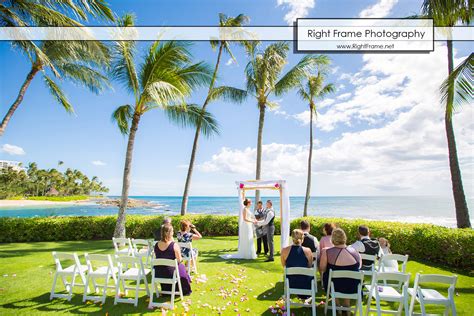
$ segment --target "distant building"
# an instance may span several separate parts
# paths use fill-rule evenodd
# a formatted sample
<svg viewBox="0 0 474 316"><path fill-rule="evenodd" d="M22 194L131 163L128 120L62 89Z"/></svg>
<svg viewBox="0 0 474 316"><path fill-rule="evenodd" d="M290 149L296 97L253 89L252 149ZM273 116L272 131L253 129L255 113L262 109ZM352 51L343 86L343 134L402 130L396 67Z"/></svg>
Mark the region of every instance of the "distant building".
<svg viewBox="0 0 474 316"><path fill-rule="evenodd" d="M21 163L16 161L0 160L0 170L2 169L6 169L10 167L14 170L18 171L25 170L21 165Z"/></svg>

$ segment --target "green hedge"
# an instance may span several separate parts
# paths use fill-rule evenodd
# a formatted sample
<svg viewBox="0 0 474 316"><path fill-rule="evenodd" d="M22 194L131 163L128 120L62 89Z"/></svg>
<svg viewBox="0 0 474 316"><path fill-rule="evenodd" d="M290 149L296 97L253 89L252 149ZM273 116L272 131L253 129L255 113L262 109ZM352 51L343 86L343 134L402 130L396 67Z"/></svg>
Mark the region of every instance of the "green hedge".
<svg viewBox="0 0 474 316"><path fill-rule="evenodd" d="M368 225L374 237L384 237L389 240L394 253L408 254L411 258L425 260L442 265L474 270L474 231L470 229L452 229L439 226L424 224L409 224L393 222L371 221L356 219L325 218L307 217L311 224L312 233L320 239L322 232L322 228L325 222L334 222L346 231L349 243L356 240L358 226L362 224ZM0 218L0 242L62 241L75 240L110 239L113 234L116 216L97 216L95 217L59 217L37 218ZM223 236L238 235L238 219L234 216L200 215L173 216L173 224L176 230L179 228L179 221L183 218L190 219L205 236ZM152 238L154 230L161 225L164 216L144 216L136 215L127 217L127 236L135 238ZM297 228L301 219L296 219L291 222L291 229ZM280 234L279 220L276 218L276 234Z"/></svg>

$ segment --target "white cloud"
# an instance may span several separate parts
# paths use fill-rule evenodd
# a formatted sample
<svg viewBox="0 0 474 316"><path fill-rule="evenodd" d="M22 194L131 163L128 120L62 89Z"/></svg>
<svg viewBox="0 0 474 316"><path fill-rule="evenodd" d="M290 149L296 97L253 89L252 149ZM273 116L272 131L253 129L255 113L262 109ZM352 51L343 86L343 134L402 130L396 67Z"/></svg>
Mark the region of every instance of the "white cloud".
<svg viewBox="0 0 474 316"><path fill-rule="evenodd" d="M377 127L364 126L366 130L344 133L335 141L314 150L314 171L316 175L316 194L383 194L388 192L395 194L449 194L451 190L443 108L439 100L439 85L447 74L445 45L436 45L434 52L428 55L411 54L387 55L364 55L362 69L352 76L354 88L352 98L341 102L335 102L325 111L317 116L316 127L328 131L332 130L339 124L354 125L360 122L377 123ZM264 178L277 177L295 177L292 183L303 192L308 146L299 144L270 144L263 147L263 174ZM465 107L454 118L457 146L467 196L474 194L473 182L474 176L474 144L472 137L474 130L474 107ZM240 149L224 148L200 166L202 171L253 175L255 167L255 148ZM303 124L309 124L309 110L289 116ZM462 56L456 56L457 64Z"/></svg>
<svg viewBox="0 0 474 316"><path fill-rule="evenodd" d="M352 93L348 93L350 92L346 93L345 93L337 96L336 99L339 100L345 100L349 99L352 95Z"/></svg>
<svg viewBox="0 0 474 316"><path fill-rule="evenodd" d="M99 160L96 160L92 161L92 164L96 166L103 166L108 165L104 162Z"/></svg>
<svg viewBox="0 0 474 316"><path fill-rule="evenodd" d="M314 8L315 0L277 0L277 6L283 6L289 8L289 12L284 16L285 21L290 25L293 25L297 18L305 18L308 14L310 9Z"/></svg>
<svg viewBox="0 0 474 316"><path fill-rule="evenodd" d="M15 145L5 144L2 147L2 152L4 152L10 155L25 155L26 153L23 148L20 147Z"/></svg>
<svg viewBox="0 0 474 316"><path fill-rule="evenodd" d="M226 64L224 65L229 66L235 63L235 61L231 58L229 58L226 63Z"/></svg>
<svg viewBox="0 0 474 316"><path fill-rule="evenodd" d="M362 18L382 18L388 16L393 7L397 4L398 0L378 0L376 1L378 2L373 5L368 7L362 11L360 12L359 17Z"/></svg>

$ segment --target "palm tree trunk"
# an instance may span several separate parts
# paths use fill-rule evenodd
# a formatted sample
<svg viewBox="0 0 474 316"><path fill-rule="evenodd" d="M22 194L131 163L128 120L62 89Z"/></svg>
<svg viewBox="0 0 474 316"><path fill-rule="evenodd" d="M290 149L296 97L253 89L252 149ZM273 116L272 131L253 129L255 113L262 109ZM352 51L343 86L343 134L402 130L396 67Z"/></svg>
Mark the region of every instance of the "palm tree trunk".
<svg viewBox="0 0 474 316"><path fill-rule="evenodd" d="M308 211L307 211L310 198L311 186L311 166L312 162L313 140L313 109L311 105L310 107L310 143L309 147L308 166L307 183L305 200L304 205L304 212L303 216L305 217L308 216Z"/></svg>
<svg viewBox="0 0 474 316"><path fill-rule="evenodd" d="M448 146L450 170L451 174L452 186L456 212L457 226L459 228L470 228L471 226L467 204L463 187L461 172L459 165L452 118L445 114L445 124ZM448 62L448 74L451 74L453 70L453 53L452 40L447 40ZM449 106L453 102L454 94L454 89L449 89L448 93L446 110Z"/></svg>
<svg viewBox="0 0 474 316"><path fill-rule="evenodd" d="M120 203L119 208L117 221L114 233L114 237L120 238L124 238L126 235L125 225L126 219L126 210L128 202L128 198L130 185L133 150L135 139L136 134L138 126L140 119L140 114L135 113L132 120L127 147L124 169L123 179L122 194Z"/></svg>
<svg viewBox="0 0 474 316"><path fill-rule="evenodd" d="M263 131L265 116L265 106L264 104L260 104L258 105L259 111L259 124L258 128L257 149L256 174L256 180L260 180L261 178L261 169L262 149ZM260 199L260 190L256 190L255 197L255 205L257 205L257 203Z"/></svg>
<svg viewBox="0 0 474 316"><path fill-rule="evenodd" d="M185 185L182 201L181 210L181 215L186 215L187 209L189 198L189 191L195 162L202 123L200 119L197 123L193 144L187 175ZM210 85L207 97L202 107L203 112L205 111L207 106L209 102L211 92L214 86L217 75L222 53L223 49L223 45L221 43L219 50L215 67L212 79Z"/></svg>
<svg viewBox="0 0 474 316"><path fill-rule="evenodd" d="M41 69L37 66L33 66L27 76L24 82L21 87L17 97L13 104L10 107L7 113L3 119L0 125L0 136L4 136L3 135L10 120L14 113L15 112L22 101L26 92L26 91L37 72Z"/></svg>

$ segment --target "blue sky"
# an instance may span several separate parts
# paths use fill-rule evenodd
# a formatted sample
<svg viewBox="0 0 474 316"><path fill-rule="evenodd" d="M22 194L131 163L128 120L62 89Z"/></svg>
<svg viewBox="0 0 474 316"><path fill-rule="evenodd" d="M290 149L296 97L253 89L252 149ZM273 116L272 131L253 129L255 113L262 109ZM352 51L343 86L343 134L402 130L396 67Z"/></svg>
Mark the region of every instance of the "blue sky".
<svg viewBox="0 0 474 316"><path fill-rule="evenodd" d="M446 48L439 43L432 54L375 55L349 54L331 55L333 70L327 80L337 86L337 92L321 103L316 131L317 144L314 154L313 195L450 195L450 183L446 144L442 120L443 114L436 88L446 74ZM90 175L97 175L116 194L120 193L126 141L109 118L115 107L131 102L131 96L114 82L112 91L107 91L98 96L68 83L62 84L77 113L70 116L52 99L38 76L33 82L0 143L0 158L25 162L35 161L43 168L55 167L58 160L65 161L65 166L80 169ZM295 17L403 17L418 12L421 1L274 0L242 1L203 0L199 1L136 1L110 1L112 8L120 15L127 12L136 13L138 25L216 25L220 11L232 16L243 13L251 17L251 25L285 25ZM254 178L258 114L254 100L250 99L240 105L217 102L209 107L220 123L221 135L201 140L191 195L235 195L234 180ZM145 114L140 124L134 154L131 195L182 195L193 134L191 129L184 130L171 125L159 110ZM292 93L273 99L281 105L276 111L268 112L264 132L264 178L282 178L288 180L293 195L304 195L308 139L307 106ZM9 43L1 42L0 47L0 114L5 115L29 69L27 59L11 49ZM473 107L467 107L455 117L457 141L467 196L473 196L473 141ZM233 47L238 64L228 62L228 55L222 61L219 83L244 88L245 56L240 48ZM196 61L203 60L214 65L216 54L206 42L198 42L191 47ZM472 43L455 44L457 62L472 51ZM204 89L192 95L190 102L202 104ZM290 54L289 66L293 65L303 56ZM141 43L140 47L147 47L149 43Z"/></svg>

